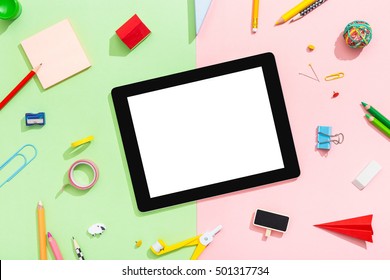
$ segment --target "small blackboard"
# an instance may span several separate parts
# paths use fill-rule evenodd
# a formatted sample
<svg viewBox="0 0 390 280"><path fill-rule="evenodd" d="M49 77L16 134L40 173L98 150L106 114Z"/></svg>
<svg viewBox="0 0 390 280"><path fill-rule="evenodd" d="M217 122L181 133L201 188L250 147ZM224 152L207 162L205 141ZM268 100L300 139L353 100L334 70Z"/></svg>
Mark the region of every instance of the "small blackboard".
<svg viewBox="0 0 390 280"><path fill-rule="evenodd" d="M257 210L254 219L253 224L256 226L262 227L267 229L281 232L285 232L287 229L288 224L289 220L289 217L279 214L262 210L258 209Z"/></svg>

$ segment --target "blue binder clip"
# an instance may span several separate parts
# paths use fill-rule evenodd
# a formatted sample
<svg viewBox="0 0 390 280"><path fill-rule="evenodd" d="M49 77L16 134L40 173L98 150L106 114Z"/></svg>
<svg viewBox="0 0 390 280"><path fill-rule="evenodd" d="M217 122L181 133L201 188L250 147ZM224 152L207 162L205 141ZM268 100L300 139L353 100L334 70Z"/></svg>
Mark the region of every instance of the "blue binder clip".
<svg viewBox="0 0 390 280"><path fill-rule="evenodd" d="M332 135L332 127L328 126L318 126L317 137L317 149L328 150L330 150L332 141L335 145L340 144L344 141L344 135L341 133L337 133L339 134ZM331 139L335 137L337 138L335 139Z"/></svg>
<svg viewBox="0 0 390 280"><path fill-rule="evenodd" d="M0 171L6 166L15 158L18 156L21 156L24 160L24 164L19 167L14 173L3 182L0 184L0 188L5 184L10 181L23 169L33 160L36 158L38 152L35 146L31 144L27 144L23 146L19 149L19 150L3 163L0 167ZM32 147L34 151L34 154L31 159L27 159L27 157L21 151L27 147Z"/></svg>

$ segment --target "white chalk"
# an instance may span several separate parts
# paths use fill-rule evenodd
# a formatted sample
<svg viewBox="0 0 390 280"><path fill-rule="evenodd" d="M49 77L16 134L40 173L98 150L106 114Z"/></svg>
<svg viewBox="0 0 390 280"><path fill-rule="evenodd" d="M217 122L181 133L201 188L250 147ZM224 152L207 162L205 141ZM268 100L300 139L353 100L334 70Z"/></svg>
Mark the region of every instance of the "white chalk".
<svg viewBox="0 0 390 280"><path fill-rule="evenodd" d="M382 168L376 161L372 160L359 174L352 182L358 189L363 190L368 184L377 174L381 169Z"/></svg>

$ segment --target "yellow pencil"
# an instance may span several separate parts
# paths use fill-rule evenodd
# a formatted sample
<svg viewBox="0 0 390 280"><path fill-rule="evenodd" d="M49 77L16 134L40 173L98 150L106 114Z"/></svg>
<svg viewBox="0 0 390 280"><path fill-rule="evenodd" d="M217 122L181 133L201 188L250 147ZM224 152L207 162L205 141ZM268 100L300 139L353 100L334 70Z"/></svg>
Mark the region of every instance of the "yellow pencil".
<svg viewBox="0 0 390 280"><path fill-rule="evenodd" d="M318 0L305 0L300 3L284 14L281 17L276 23L275 25L283 24L295 16L303 10Z"/></svg>
<svg viewBox="0 0 390 280"><path fill-rule="evenodd" d="M38 221L38 232L39 236L40 254L40 259L43 260L47 260L46 240L46 234L45 217L45 213L43 205L41 201L40 200L37 207Z"/></svg>
<svg viewBox="0 0 390 280"><path fill-rule="evenodd" d="M258 21L259 5L259 0L253 0L252 23L252 32L257 32L258 26Z"/></svg>

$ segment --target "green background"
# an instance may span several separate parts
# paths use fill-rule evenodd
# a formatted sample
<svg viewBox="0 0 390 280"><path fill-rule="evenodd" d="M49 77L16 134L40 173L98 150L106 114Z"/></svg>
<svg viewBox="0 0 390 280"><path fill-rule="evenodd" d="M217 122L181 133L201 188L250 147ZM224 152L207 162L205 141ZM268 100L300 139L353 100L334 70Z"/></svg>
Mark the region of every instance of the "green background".
<svg viewBox="0 0 390 280"><path fill-rule="evenodd" d="M155 259L149 248L159 237L169 245L196 235L196 203L191 203L147 213L139 212L136 205L110 93L113 87L195 68L195 45L194 6L192 0L113 0L109 1L81 0L56 1L40 0L28 1L21 1L23 9L21 16L13 22L0 21L0 98L4 98L29 71L31 67L20 45L21 41L65 19L69 19L91 63L92 67L46 90L43 89L35 76L0 113L0 165L26 143L34 144L38 150L38 157L12 180L0 189L0 259L20 259L33 260L39 258L36 205L40 199L43 203L46 211L46 227L57 241L65 259L76 259L71 238L76 238L87 259ZM79 191L67 185L62 193L61 188L66 182L67 171L73 162L80 159L90 159L96 163L100 171L100 179L90 191ZM139 16L152 32L150 36L131 52L116 36L115 31L135 13ZM45 112L47 124L43 127L26 128L23 115L28 112ZM162 259L190 259L193 248L186 248L157 258ZM79 151L70 150L70 143L92 134L96 139ZM95 223L104 223L108 228L100 237L91 237L87 232L88 227ZM6 179L22 162L20 156L0 172L0 182ZM135 249L135 240L143 240L143 246ZM80 180L86 180L87 173L77 172ZM54 258L48 247L49 260Z"/></svg>

